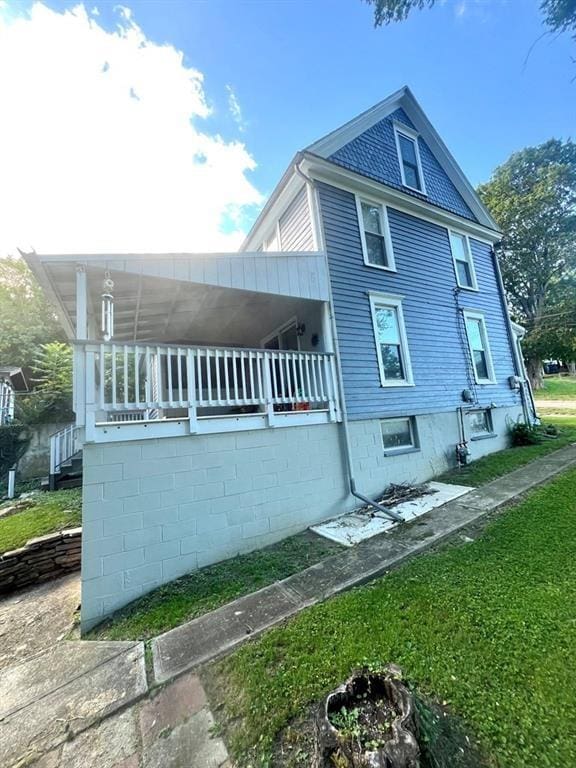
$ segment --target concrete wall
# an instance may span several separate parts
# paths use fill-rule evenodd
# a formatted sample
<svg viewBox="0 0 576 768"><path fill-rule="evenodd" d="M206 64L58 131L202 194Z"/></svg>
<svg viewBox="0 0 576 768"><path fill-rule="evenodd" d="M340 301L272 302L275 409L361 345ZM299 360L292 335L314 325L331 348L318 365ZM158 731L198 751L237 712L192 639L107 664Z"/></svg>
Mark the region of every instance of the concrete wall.
<svg viewBox="0 0 576 768"><path fill-rule="evenodd" d="M82 569L82 628L84 632L119 608L157 586L204 566L272 543L359 505L348 493L340 424L306 426L217 435L193 436L85 446ZM455 465L455 445L459 441L458 416L455 412L417 416L420 451L384 456L379 419L356 421L350 424L358 487L364 493L377 493L393 482L421 482ZM507 446L507 420L516 419L520 408L493 410L495 437L471 442L472 459Z"/></svg>
<svg viewBox="0 0 576 768"><path fill-rule="evenodd" d="M58 423L49 423L30 426L29 431L31 438L30 443L24 455L20 460L18 466L18 476L22 479L29 479L42 477L49 475L50 457L50 436L65 427L70 423Z"/></svg>
<svg viewBox="0 0 576 768"><path fill-rule="evenodd" d="M382 442L380 420L376 419L350 422L352 450L355 461L355 470L358 486L365 492L376 494L391 483L421 483L455 466L455 446L460 440L458 413L454 412L419 415L416 420L420 447L417 451L385 455ZM509 427L522 413L521 407L496 408L491 412L495 436L472 440L468 429L466 436L470 448L472 461L492 452L504 449L509 445Z"/></svg>
<svg viewBox="0 0 576 768"><path fill-rule="evenodd" d="M338 424L283 428L229 434L170 438L84 447L84 485L82 571L82 629L87 630L115 610L153 588L197 568L278 541L314 523L341 512L347 494Z"/></svg>

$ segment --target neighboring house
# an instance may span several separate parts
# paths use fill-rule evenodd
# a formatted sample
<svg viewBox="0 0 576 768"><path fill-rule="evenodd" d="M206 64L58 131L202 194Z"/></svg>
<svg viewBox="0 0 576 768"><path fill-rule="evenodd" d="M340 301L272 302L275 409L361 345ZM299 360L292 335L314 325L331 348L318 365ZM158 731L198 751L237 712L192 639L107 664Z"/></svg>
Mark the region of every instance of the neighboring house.
<svg viewBox="0 0 576 768"><path fill-rule="evenodd" d="M69 337L76 340L74 406L84 451L82 626L85 630L146 591L194 569L270 543L358 505L393 482L420 482L456 464L456 445L467 442L472 459L507 445L509 423L528 416L528 403L516 341L509 320L498 266L492 246L500 237L495 224L409 90L405 88L298 154L272 195L238 254L98 255L70 256L29 254L24 257L58 307Z"/></svg>
<svg viewBox="0 0 576 768"><path fill-rule="evenodd" d="M27 392L29 389L28 372L20 367L14 366L0 366L0 427L14 422L15 402L16 393L23 392Z"/></svg>

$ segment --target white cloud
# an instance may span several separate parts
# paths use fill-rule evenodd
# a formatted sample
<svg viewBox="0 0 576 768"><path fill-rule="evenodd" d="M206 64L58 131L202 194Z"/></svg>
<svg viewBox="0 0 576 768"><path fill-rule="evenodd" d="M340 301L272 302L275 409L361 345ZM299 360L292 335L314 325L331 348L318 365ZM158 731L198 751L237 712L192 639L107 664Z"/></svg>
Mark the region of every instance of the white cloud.
<svg viewBox="0 0 576 768"><path fill-rule="evenodd" d="M115 32L105 31L81 4L61 14L37 2L26 17L0 18L0 167L3 173L0 188L0 255L31 246L39 252L171 251L233 250L243 238L239 226L249 207L261 204L261 196L245 174L256 165L244 144L204 132L197 125L210 114L201 73L184 65L182 53L168 45L159 45L147 39L127 8L120 8Z"/></svg>
<svg viewBox="0 0 576 768"><path fill-rule="evenodd" d="M246 128L246 123L244 119L241 107L235 92L230 84L225 86L228 93L228 102L229 110L240 131L244 131Z"/></svg>

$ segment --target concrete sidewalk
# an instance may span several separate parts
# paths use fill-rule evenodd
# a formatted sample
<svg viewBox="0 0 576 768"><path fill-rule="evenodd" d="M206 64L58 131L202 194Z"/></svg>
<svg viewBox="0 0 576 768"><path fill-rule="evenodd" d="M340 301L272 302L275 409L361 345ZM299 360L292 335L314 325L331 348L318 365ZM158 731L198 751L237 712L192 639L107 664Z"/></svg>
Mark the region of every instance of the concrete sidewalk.
<svg viewBox="0 0 576 768"><path fill-rule="evenodd" d="M6 768L22 768L33 765L40 768L223 768L227 765L227 752L221 739L212 737L211 731L214 724L201 683L194 674L183 675L165 687L149 690L145 669L144 644L137 642L75 642L60 643L3 671L0 683L0 765Z"/></svg>
<svg viewBox="0 0 576 768"><path fill-rule="evenodd" d="M163 682L226 653L253 637L304 609L341 592L371 580L453 534L478 519L576 464L576 444L572 444L477 489L426 514L414 522L363 542L349 550L331 557L303 571L165 633L152 641L154 675L157 682Z"/></svg>

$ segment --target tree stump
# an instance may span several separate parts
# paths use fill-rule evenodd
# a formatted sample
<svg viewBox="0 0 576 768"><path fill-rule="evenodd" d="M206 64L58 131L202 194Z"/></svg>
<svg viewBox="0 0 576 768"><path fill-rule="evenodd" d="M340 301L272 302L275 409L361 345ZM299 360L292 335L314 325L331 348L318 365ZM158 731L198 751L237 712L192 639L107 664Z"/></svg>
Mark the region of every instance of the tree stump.
<svg viewBox="0 0 576 768"><path fill-rule="evenodd" d="M414 734L415 728L414 701L412 695L402 680L401 670L393 664L380 673L362 670L354 674L343 684L329 694L320 706L316 721L316 741L315 768L420 768L418 743Z"/></svg>

